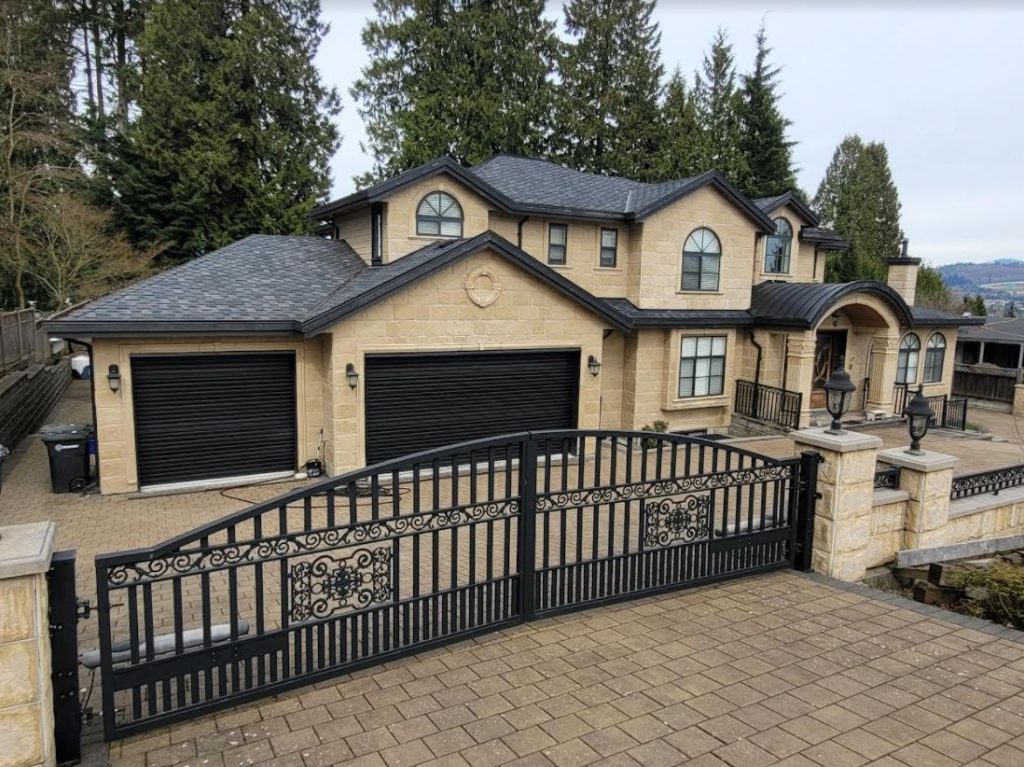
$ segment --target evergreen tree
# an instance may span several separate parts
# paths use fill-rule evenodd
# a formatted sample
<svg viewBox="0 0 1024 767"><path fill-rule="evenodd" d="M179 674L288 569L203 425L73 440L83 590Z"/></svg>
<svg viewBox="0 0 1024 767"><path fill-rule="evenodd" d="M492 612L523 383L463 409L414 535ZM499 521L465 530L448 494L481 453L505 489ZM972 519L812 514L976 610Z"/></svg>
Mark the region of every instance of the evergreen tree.
<svg viewBox="0 0 1024 767"><path fill-rule="evenodd" d="M916 296L915 305L946 311L951 311L955 309L955 303L948 287L945 283L939 270L925 265L919 267L916 284Z"/></svg>
<svg viewBox="0 0 1024 767"><path fill-rule="evenodd" d="M682 178L698 174L704 169L700 166L702 154L701 149L702 136L694 95L687 90L685 79L677 68L667 85L661 118L664 133L661 162L659 166L659 177L663 180Z"/></svg>
<svg viewBox="0 0 1024 767"><path fill-rule="evenodd" d="M122 135L108 136L110 150L98 157L101 197L114 209L118 224L136 244L166 243L169 258L189 258L253 233L301 233L309 230L308 210L329 191L327 163L340 142L331 118L340 111L337 93L323 85L312 60L326 29L319 17L319 0L167 0L152 7L137 45L141 62L136 115Z"/></svg>
<svg viewBox="0 0 1024 767"><path fill-rule="evenodd" d="M786 139L786 130L793 123L782 115L779 105L778 82L780 69L767 63L771 49L767 45L766 29L763 23L756 35L757 50L753 73L743 76L742 97L739 104L740 147L749 170L741 183L742 190L753 198L775 196L797 188L792 158L792 148L796 143Z"/></svg>
<svg viewBox="0 0 1024 767"><path fill-rule="evenodd" d="M961 311L976 316L987 316L987 308L982 295L973 295L975 296L964 295L962 302Z"/></svg>
<svg viewBox="0 0 1024 767"><path fill-rule="evenodd" d="M365 122L368 140L361 148L373 156L373 171L357 179L359 186L386 178L447 153L462 164L474 164L496 153L543 154L546 150L553 96L552 73L558 45L553 23L543 18L544 0L375 0L376 17L365 26L362 37L371 59L350 91Z"/></svg>
<svg viewBox="0 0 1024 767"><path fill-rule="evenodd" d="M660 61L660 32L657 24L651 20L655 0L572 0L565 8L566 29L574 39L559 60L560 81L557 95L555 128L552 141L555 156L569 166L580 170L624 176L644 180L659 178L663 142L659 103L661 98L664 69Z"/></svg>
<svg viewBox="0 0 1024 767"><path fill-rule="evenodd" d="M858 279L885 279L887 259L898 254L903 235L900 226L900 206L897 189L892 179L885 145L877 142L866 144L855 134L845 137L837 148L813 202L824 226L838 231L850 244L849 252L832 254L827 263L826 276L827 281L848 281Z"/></svg>
<svg viewBox="0 0 1024 767"><path fill-rule="evenodd" d="M732 182L742 187L750 171L742 143L742 127L740 117L742 98L737 88L733 52L724 30L719 28L710 51L704 58L702 75L699 71L695 76L695 95L698 117L702 133L700 166L704 170L717 170L722 173Z"/></svg>

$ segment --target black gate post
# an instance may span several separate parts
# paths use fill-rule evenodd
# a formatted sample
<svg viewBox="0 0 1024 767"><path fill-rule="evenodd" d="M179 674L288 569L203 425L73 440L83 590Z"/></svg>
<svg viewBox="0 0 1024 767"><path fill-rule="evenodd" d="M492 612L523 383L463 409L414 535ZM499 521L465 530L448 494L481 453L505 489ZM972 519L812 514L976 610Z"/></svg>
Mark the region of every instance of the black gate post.
<svg viewBox="0 0 1024 767"><path fill-rule="evenodd" d="M79 695L78 654L78 635L77 631L78 609L75 579L76 551L61 551L53 555L48 573L49 624L51 655L56 762L60 764L79 761L81 757L81 739L82 717Z"/></svg>
<svg viewBox="0 0 1024 767"><path fill-rule="evenodd" d="M815 505L818 498L817 485L818 466L822 459L821 455L814 451L802 451L800 461L799 497L797 506L796 535L793 568L805 572L810 571L813 542Z"/></svg>
<svg viewBox="0 0 1024 767"><path fill-rule="evenodd" d="M535 600L536 540L535 527L536 498L537 443L535 438L531 435L524 439L520 453L519 479L520 483L520 506L518 530L517 555L519 594L519 618L524 621L531 621L535 615Z"/></svg>

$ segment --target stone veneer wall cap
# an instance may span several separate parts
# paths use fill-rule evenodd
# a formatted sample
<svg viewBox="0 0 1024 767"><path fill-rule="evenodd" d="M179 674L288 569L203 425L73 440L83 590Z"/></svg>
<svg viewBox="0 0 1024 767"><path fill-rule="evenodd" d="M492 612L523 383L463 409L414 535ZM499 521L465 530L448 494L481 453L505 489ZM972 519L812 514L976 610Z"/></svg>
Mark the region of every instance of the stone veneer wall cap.
<svg viewBox="0 0 1024 767"><path fill-rule="evenodd" d="M822 448L837 453L843 453L880 448L883 443L879 437L865 434L847 431L839 435L827 434L825 428L811 428L793 432L789 435L798 443Z"/></svg>
<svg viewBox="0 0 1024 767"><path fill-rule="evenodd" d="M1002 489L998 494L988 493L952 500L949 506L949 520L984 512L1004 507L1010 507L1020 503L1024 503L1024 487Z"/></svg>
<svg viewBox="0 0 1024 767"><path fill-rule="evenodd" d="M898 551L896 555L896 567L913 567L934 562L941 562L970 557L981 556L1021 548L1024 544L1024 535L1009 536L971 541L927 548Z"/></svg>
<svg viewBox="0 0 1024 767"><path fill-rule="evenodd" d="M57 526L51 521L0 527L0 580L43 573L49 570Z"/></svg>
<svg viewBox="0 0 1024 767"><path fill-rule="evenodd" d="M960 460L955 456L926 450L922 455L911 455L906 452L906 448L891 448L878 452L878 460L888 464L924 473L928 473L951 468Z"/></svg>
<svg viewBox="0 0 1024 767"><path fill-rule="evenodd" d="M872 507L882 506L909 500L910 498L910 493L904 490L881 488L876 488L873 494Z"/></svg>

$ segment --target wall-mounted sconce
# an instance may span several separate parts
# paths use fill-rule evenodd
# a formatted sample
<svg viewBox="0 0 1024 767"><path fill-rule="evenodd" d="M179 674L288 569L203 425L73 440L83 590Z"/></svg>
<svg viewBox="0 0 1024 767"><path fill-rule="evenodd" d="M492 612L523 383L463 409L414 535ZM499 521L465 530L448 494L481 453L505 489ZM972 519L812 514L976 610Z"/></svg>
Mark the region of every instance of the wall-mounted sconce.
<svg viewBox="0 0 1024 767"><path fill-rule="evenodd" d="M588 368L591 375L595 377L600 373L601 363L594 355L589 355L588 362Z"/></svg>
<svg viewBox="0 0 1024 767"><path fill-rule="evenodd" d="M832 326L837 327L839 323L840 318L838 314L839 313L834 313L831 317Z"/></svg>
<svg viewBox="0 0 1024 767"><path fill-rule="evenodd" d="M351 389L355 389L357 387L359 375L353 363L348 363L346 366L346 377L348 384Z"/></svg>
<svg viewBox="0 0 1024 767"><path fill-rule="evenodd" d="M121 375L117 364L111 364L108 369L107 379L110 390L116 394L121 388Z"/></svg>

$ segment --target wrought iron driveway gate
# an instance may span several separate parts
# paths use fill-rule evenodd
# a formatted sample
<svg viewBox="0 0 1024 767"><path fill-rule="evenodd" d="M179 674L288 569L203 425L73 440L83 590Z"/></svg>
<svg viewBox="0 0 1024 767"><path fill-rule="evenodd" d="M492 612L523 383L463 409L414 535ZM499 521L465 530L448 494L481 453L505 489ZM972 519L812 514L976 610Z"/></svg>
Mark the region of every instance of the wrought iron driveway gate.
<svg viewBox="0 0 1024 767"><path fill-rule="evenodd" d="M781 461L696 437L648 433L579 430L505 435L409 456L322 481L264 502L151 548L100 556L96 561L105 737L117 738L533 618L641 595L779 568L808 567L817 454Z"/></svg>

